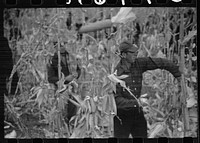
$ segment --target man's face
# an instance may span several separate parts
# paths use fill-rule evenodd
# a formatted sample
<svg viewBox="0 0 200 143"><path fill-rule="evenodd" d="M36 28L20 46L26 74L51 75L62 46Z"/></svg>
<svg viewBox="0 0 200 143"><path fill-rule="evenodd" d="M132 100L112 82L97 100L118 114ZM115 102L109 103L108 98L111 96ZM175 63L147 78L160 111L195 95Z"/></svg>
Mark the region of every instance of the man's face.
<svg viewBox="0 0 200 143"><path fill-rule="evenodd" d="M138 51L133 52L129 51L127 52L126 53L126 60L130 63L134 62L137 57Z"/></svg>
<svg viewBox="0 0 200 143"><path fill-rule="evenodd" d="M66 57L67 56L66 53L67 51L66 50L62 45L60 48L60 54L62 57Z"/></svg>

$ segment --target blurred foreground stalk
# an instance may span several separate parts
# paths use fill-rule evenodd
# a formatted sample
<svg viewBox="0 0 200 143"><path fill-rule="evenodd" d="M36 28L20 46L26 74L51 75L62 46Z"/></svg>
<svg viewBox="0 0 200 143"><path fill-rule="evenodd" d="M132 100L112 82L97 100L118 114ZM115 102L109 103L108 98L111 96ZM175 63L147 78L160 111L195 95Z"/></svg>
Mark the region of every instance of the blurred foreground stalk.
<svg viewBox="0 0 200 143"><path fill-rule="evenodd" d="M182 109L183 113L184 129L184 136L186 135L186 131L190 130L189 129L189 119L188 110L186 105L187 91L185 83L185 78L183 72L184 74L185 64L185 49L184 45L180 44L179 44L180 58L180 60L179 65L182 73L181 80L181 87L182 97L183 95L181 102L182 100ZM184 9L182 9L181 17L180 30L180 42L178 43L183 43L182 42L184 38Z"/></svg>

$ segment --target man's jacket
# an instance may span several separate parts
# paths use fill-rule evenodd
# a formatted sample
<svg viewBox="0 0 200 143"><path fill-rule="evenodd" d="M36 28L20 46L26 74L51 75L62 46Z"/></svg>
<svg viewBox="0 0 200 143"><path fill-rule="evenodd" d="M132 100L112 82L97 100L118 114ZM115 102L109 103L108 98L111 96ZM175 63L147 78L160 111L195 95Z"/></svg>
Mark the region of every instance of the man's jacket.
<svg viewBox="0 0 200 143"><path fill-rule="evenodd" d="M58 57L57 53L55 53L52 59L52 63L50 67L49 65L48 72L48 80L50 83L57 84L55 83L59 80L58 75ZM68 66L67 59L64 61L61 60L61 72L66 76L68 76L70 74Z"/></svg>
<svg viewBox="0 0 200 143"><path fill-rule="evenodd" d="M122 75L128 75L128 77L122 80L126 81L125 82L127 87L129 87L132 93L138 98L140 97L142 85L142 76L145 71L149 70L160 69L164 69L170 72L175 78L181 76L181 72L179 71L179 67L172 62L168 60L160 58L153 58L147 57L149 58L137 58L132 64L130 69L127 69L125 65L122 64L122 62L119 63L116 68L118 77L119 76ZM138 104L137 103L133 96L131 96L129 92L118 84L117 83L116 89L116 93L115 97L116 103L118 109L122 109L127 110L133 107Z"/></svg>
<svg viewBox="0 0 200 143"><path fill-rule="evenodd" d="M58 75L58 57L57 53L55 53L52 59L52 63L48 68L48 80L50 83L57 84L55 83L59 80ZM67 58L63 57L65 58L61 58L61 72L66 76L70 75L70 73L68 65ZM81 73L81 71L79 67L80 66L77 66L77 69L78 77L77 77L78 79Z"/></svg>

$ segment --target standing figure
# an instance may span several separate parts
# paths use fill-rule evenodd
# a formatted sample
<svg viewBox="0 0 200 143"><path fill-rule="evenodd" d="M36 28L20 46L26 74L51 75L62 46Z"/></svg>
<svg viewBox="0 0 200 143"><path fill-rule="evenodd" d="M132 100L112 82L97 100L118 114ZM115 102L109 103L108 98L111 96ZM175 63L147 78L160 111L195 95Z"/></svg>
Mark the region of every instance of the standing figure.
<svg viewBox="0 0 200 143"><path fill-rule="evenodd" d="M123 75L128 75L128 77L122 80L124 80L126 84L126 85L130 90L136 98L139 98L141 93L142 83L142 75L145 71L150 70L160 69L164 69L168 71L173 74L174 77L177 78L181 76L181 72L179 71L179 67L177 66L172 62L168 60L160 58L152 58L148 57L142 58L137 58L138 48L127 41L125 41L120 44L119 50L120 48L121 59L119 63L116 68L118 76ZM116 103L117 107L117 114L121 121L116 117L114 119L114 136L117 138L128 138L131 133L132 137L147 138L147 123L142 110L139 106L137 102L131 94L120 86L120 84L117 84L115 98Z"/></svg>
<svg viewBox="0 0 200 143"><path fill-rule="evenodd" d="M13 63L12 52L9 46L8 39L4 37L1 37L0 44L0 64L2 68L1 67L0 73L0 77L1 83L0 87L1 95L2 97L5 93L5 95L8 95L9 92L8 91L7 83L10 82L9 79L11 73L13 68ZM15 94L15 92L19 78L17 72L15 72L12 79L11 89L10 94L13 95Z"/></svg>
<svg viewBox="0 0 200 143"><path fill-rule="evenodd" d="M68 53L65 49L64 47L61 47L60 53L61 57L61 72L64 74L65 78L65 84L67 84L75 78L79 78L81 71L79 67L78 65L76 71L77 72L76 74L72 73L70 73L68 65L68 60L67 62L68 57ZM48 79L49 83L51 83L55 85L56 89L58 88L58 80L59 82L58 73L58 55L56 52L53 57L51 65L48 68ZM68 101L68 105L66 105L67 109L67 115L65 115L65 119L68 123L70 119L70 118L76 114L77 107L72 103Z"/></svg>

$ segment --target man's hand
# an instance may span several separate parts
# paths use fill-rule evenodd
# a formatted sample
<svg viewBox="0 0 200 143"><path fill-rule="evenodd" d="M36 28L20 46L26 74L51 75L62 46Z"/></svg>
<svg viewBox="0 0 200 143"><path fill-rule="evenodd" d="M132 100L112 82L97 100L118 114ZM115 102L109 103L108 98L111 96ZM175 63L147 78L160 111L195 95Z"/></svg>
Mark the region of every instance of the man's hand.
<svg viewBox="0 0 200 143"><path fill-rule="evenodd" d="M72 74L68 75L66 78L65 76L65 81L71 82L69 81L71 81L78 76L75 74Z"/></svg>
<svg viewBox="0 0 200 143"><path fill-rule="evenodd" d="M10 81L7 77L6 80L6 88L8 92L9 92L9 91L11 87L11 79Z"/></svg>
<svg viewBox="0 0 200 143"><path fill-rule="evenodd" d="M175 82L175 86L176 84L178 89L177 92L180 93L181 91L181 83L182 77L180 76L181 77L177 77Z"/></svg>
<svg viewBox="0 0 200 143"><path fill-rule="evenodd" d="M178 83L182 83L181 82L182 77L181 76L176 78Z"/></svg>

